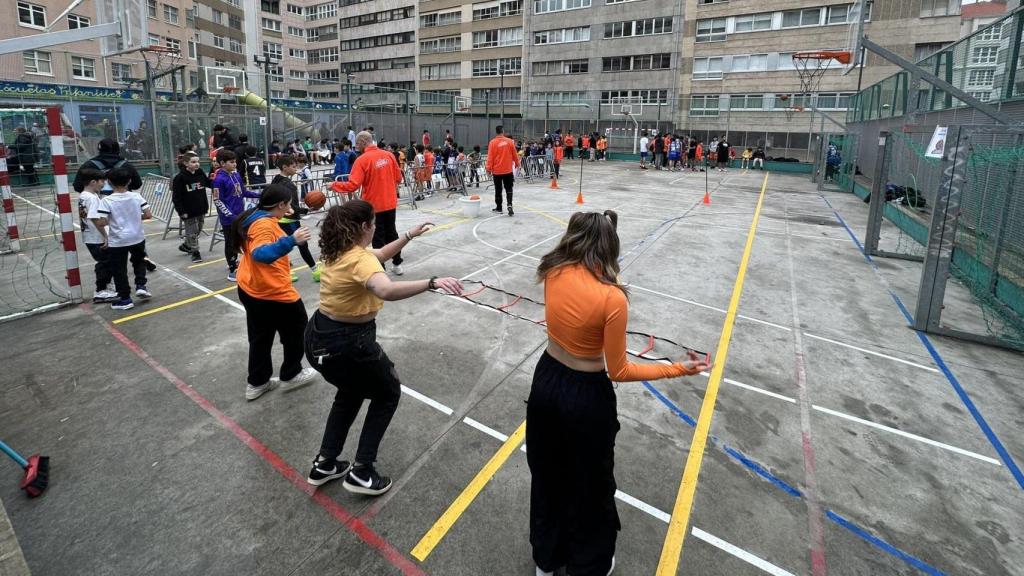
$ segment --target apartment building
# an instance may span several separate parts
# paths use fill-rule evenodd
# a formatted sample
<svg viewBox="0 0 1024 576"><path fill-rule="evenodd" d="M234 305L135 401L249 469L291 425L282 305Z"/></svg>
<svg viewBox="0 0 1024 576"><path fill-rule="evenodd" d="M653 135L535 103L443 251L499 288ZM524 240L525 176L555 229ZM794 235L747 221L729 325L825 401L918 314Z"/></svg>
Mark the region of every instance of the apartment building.
<svg viewBox="0 0 1024 576"><path fill-rule="evenodd" d="M519 114L522 96L524 23L523 18L525 0L489 0L474 3L457 0L421 0L419 4L419 20L417 58L419 101L421 109L448 110L452 95L470 97L475 110L482 110L487 106L492 113L497 113L503 104L505 114Z"/></svg>
<svg viewBox="0 0 1024 576"><path fill-rule="evenodd" d="M339 33L341 45L342 96L347 96L345 83L349 83L353 101L370 106L385 104L405 104L404 91L411 91L416 89L416 33L418 25L416 14L416 0L339 0ZM380 88L371 96L360 89L360 85L373 85Z"/></svg>
<svg viewBox="0 0 1024 576"><path fill-rule="evenodd" d="M868 86L898 71L896 67L870 52L863 66L845 75L837 61L829 65L814 95L804 95L792 55L795 51L846 50L854 15L849 0L775 0L769 4L759 0L686 0L686 29L681 47L684 62L677 125L696 132L750 132L751 138L739 145L761 145L792 150L807 149L809 142L808 131L821 129L819 124L809 126L810 111L793 113L792 108L815 106L841 121L844 117L849 96L858 90L858 85ZM877 0L870 6L865 34L907 59L918 60L960 38L960 0ZM826 130L840 129L828 123Z"/></svg>
<svg viewBox="0 0 1024 576"><path fill-rule="evenodd" d="M241 0L193 0L194 38L196 59L199 66L208 67L245 68L248 63L246 43L246 13Z"/></svg>
<svg viewBox="0 0 1024 576"><path fill-rule="evenodd" d="M139 54L133 53L110 57L103 56L99 40L89 40L59 45L0 56L0 67L3 80L101 88L105 87L124 88L133 80L145 78L145 62ZM68 0L11 0L0 3L0 37L9 38L39 34L49 27L51 32L87 27L98 23L97 8L92 0L85 0L58 22L53 22L69 5ZM195 61L185 57L191 41L189 10L193 0L147 0L146 5L149 43L180 50L183 56L179 64L185 64L192 75L196 72ZM156 83L157 89L166 89L171 85L166 77Z"/></svg>
<svg viewBox="0 0 1024 576"><path fill-rule="evenodd" d="M553 113L560 119L609 117L612 110L597 111L598 103L607 106L630 98L656 109L649 116L671 120L673 110L671 105L680 89L681 54L679 48L682 42L684 0L531 0L525 22L526 31L524 99L528 101L526 116L537 118ZM656 108L664 108L663 116Z"/></svg>

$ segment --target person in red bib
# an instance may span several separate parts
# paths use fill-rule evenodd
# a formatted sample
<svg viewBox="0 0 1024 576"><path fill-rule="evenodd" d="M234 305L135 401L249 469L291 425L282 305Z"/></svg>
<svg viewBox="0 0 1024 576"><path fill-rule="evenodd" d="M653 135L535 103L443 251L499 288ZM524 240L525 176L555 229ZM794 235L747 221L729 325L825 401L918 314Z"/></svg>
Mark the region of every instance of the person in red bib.
<svg viewBox="0 0 1024 576"><path fill-rule="evenodd" d="M382 150L374 143L372 133L363 130L356 137L356 148L360 154L352 166L348 181L331 183L332 189L339 193L349 194L361 188L361 198L373 205L376 228L372 242L373 248L380 248L399 238L396 228L397 186L402 180L402 174L394 155L388 151ZM397 276L404 273L401 264L403 260L400 250L392 257L393 271Z"/></svg>

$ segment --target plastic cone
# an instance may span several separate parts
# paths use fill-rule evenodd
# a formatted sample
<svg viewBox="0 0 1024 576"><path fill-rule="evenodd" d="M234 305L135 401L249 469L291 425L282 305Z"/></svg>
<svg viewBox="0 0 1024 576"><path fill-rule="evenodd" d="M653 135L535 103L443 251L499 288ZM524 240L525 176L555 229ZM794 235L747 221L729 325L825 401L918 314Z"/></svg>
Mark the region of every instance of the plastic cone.
<svg viewBox="0 0 1024 576"><path fill-rule="evenodd" d="M703 198L702 204L706 205L710 205L710 197L708 192L706 192Z"/></svg>
<svg viewBox="0 0 1024 576"><path fill-rule="evenodd" d="M582 192L578 192L578 194L576 200L576 204L580 204L580 205L584 204L584 202Z"/></svg>
<svg viewBox="0 0 1024 576"><path fill-rule="evenodd" d="M558 189L559 187L557 184L557 178L552 178L550 186L551 189Z"/></svg>

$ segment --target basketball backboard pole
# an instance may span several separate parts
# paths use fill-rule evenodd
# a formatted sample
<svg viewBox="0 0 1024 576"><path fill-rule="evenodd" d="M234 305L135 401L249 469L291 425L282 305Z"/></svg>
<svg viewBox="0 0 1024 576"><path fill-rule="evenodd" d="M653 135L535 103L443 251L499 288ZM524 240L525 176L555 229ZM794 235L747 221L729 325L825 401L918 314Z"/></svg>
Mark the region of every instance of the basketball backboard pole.
<svg viewBox="0 0 1024 576"><path fill-rule="evenodd" d="M119 35L121 31L121 26L119 22L112 22L108 23L68 30L64 30L0 40L0 55L10 54L20 52L64 44Z"/></svg>

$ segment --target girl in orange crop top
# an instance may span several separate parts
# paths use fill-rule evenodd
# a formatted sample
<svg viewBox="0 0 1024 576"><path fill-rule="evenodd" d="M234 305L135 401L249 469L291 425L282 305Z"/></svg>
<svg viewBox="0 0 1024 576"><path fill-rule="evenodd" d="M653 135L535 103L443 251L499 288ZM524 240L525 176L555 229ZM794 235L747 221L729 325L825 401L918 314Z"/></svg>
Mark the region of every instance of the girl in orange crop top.
<svg viewBox="0 0 1024 576"><path fill-rule="evenodd" d="M376 341L376 316L384 301L402 300L435 288L461 295L461 284L455 278L436 278L414 281L391 281L380 263L391 258L416 237L427 231L432 224L421 224L381 248L371 248L375 227L375 214L371 204L362 200L351 200L328 211L321 228L320 245L324 265L321 277L319 307L306 326L305 349L307 361L338 389L328 417L319 453L314 460L307 481L315 487L343 477L343 488L351 492L378 496L391 488L391 479L377 473L374 466L379 446L398 405L401 385L391 360ZM340 458L349 429L366 399L370 400L353 464Z"/></svg>
<svg viewBox="0 0 1024 576"><path fill-rule="evenodd" d="M620 524L615 506L614 445L618 428L615 393L611 381L631 381L693 375L710 368L691 353L689 360L668 365L630 363L626 357L627 297L619 282L617 215L608 210L604 213L577 213L572 216L566 232L556 248L542 258L537 275L545 284L545 314L550 344L536 366L527 407L527 458L531 473L530 539L538 575L551 573L564 566L570 575L607 575L614 566L614 548Z"/></svg>

